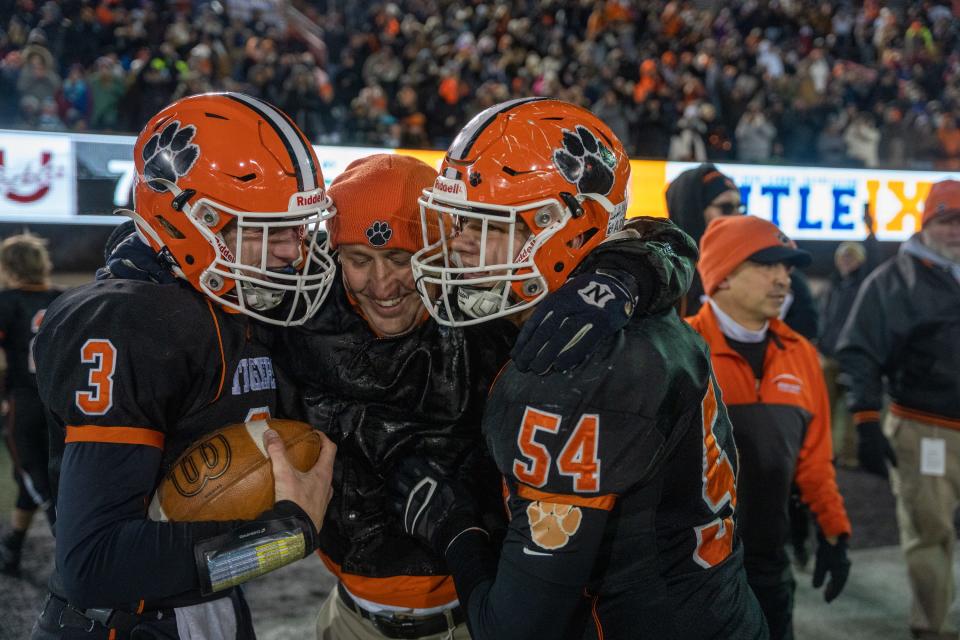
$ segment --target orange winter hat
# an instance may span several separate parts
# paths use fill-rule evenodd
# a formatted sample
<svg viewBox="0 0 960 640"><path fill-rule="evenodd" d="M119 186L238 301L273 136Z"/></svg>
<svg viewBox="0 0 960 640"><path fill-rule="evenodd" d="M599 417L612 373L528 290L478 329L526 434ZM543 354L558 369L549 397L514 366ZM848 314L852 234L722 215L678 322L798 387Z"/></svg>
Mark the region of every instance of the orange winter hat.
<svg viewBox="0 0 960 640"><path fill-rule="evenodd" d="M360 244L379 249L399 249L416 253L423 245L418 199L424 189L432 186L438 173L427 164L412 157L395 154L375 154L353 161L332 183L328 191L338 213L327 222L331 248L335 249L342 245Z"/></svg>
<svg viewBox="0 0 960 640"><path fill-rule="evenodd" d="M953 180L945 180L933 184L925 201L921 223L921 227L926 226L929 221L938 216L949 213L960 213L960 182Z"/></svg>
<svg viewBox="0 0 960 640"><path fill-rule="evenodd" d="M810 253L796 248L796 244L785 235L773 223L754 216L742 215L716 218L709 224L700 242L700 258L697 266L706 294L711 296L727 276L746 260L763 264L784 263L802 268L811 262Z"/></svg>

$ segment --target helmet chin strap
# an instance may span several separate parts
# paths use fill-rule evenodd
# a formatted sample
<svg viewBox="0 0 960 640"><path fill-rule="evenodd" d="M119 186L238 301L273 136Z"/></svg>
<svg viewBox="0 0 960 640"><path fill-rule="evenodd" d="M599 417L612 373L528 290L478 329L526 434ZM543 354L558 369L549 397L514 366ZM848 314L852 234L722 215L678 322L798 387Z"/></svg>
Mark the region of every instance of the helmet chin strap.
<svg viewBox="0 0 960 640"><path fill-rule="evenodd" d="M486 317L499 311L504 298L503 294L506 282L499 282L493 287L488 289L466 286L459 286L457 292L457 303L461 311L468 316L475 319Z"/></svg>
<svg viewBox="0 0 960 640"><path fill-rule="evenodd" d="M285 292L258 287L241 281L236 281L237 287L241 289L245 304L250 307L258 311L266 311L275 308L282 302Z"/></svg>

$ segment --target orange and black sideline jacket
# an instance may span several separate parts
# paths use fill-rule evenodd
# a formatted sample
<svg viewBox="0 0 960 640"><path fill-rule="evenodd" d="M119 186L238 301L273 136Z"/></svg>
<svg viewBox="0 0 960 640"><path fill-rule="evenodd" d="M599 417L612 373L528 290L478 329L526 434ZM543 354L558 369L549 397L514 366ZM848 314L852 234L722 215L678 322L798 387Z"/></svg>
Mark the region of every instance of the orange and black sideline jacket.
<svg viewBox="0 0 960 640"><path fill-rule="evenodd" d="M848 403L857 424L879 421L883 402L884 384L892 401L890 410L893 414L945 428L960 429L960 284L947 268L911 255L906 250L912 240L902 246L900 254L878 267L864 283L839 340L837 356L848 388Z"/></svg>
<svg viewBox="0 0 960 640"><path fill-rule="evenodd" d="M744 541L746 566L749 573L754 562L783 558L782 549L789 533L787 508L792 482L797 484L803 501L810 507L825 535L831 536L851 533L851 526L836 484L832 456L829 402L816 351L807 340L776 319L770 321L767 347L761 379L757 380L748 362L727 343L711 305L705 304L696 315L687 319L708 344L715 373L732 422L740 458L738 526Z"/></svg>

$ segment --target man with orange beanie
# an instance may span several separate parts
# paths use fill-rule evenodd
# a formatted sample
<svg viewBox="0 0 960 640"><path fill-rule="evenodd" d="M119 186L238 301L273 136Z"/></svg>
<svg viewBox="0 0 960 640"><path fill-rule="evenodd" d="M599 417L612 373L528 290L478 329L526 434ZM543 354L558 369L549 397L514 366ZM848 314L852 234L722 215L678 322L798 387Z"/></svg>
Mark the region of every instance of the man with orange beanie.
<svg viewBox="0 0 960 640"><path fill-rule="evenodd" d="M787 508L792 482L798 486L801 498L815 514L820 531L813 581L816 588L831 574L823 597L830 602L842 591L850 569L845 542L852 531L835 480L832 456L829 403L815 347L779 319L780 310L790 289L790 269L810 263L810 254L800 250L772 223L753 216L732 216L712 220L702 238L698 267L708 301L688 321L709 345L712 363L734 430L741 462L738 486L738 527L744 543L744 563L749 583L759 601L770 626L771 638L793 638L792 613L795 584L784 547L789 535Z"/></svg>
<svg viewBox="0 0 960 640"><path fill-rule="evenodd" d="M483 511L494 527L502 517L497 500L498 480L479 446L479 417L483 393L507 355L516 331L491 332L482 340L468 340L464 333L442 335L423 307L415 286L409 257L423 245L418 198L435 180L436 171L418 159L394 154L376 154L352 162L328 189L338 213L327 224L330 247L337 251L338 275L324 306L301 329L282 332L282 360L301 390L306 419L338 443L339 457L334 469L334 490L336 495L321 533L320 554L325 564L340 580L321 608L317 623L318 639L435 638L470 638L453 584L441 559L407 537L384 508L383 476L400 453L418 452L470 483L478 495L490 495Z"/></svg>
<svg viewBox="0 0 960 640"><path fill-rule="evenodd" d="M960 181L946 180L933 185L924 204L920 231L901 246L898 255L877 268L863 283L838 342L837 358L849 389L847 400L859 433L858 457L862 468L887 478L890 463L891 486L897 500L897 517L913 598L909 624L914 638L957 639L958 634L948 615L953 599L953 549L956 537L953 516L960 502L960 288ZM879 414L884 404L884 391L891 401L882 432Z"/></svg>

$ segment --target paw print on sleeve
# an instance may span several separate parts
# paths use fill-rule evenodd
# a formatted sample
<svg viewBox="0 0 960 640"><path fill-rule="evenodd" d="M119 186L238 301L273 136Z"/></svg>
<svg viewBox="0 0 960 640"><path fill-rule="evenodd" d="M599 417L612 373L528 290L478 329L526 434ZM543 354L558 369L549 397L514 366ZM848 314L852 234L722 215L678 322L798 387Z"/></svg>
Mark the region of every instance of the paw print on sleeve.
<svg viewBox="0 0 960 640"><path fill-rule="evenodd" d="M367 228L365 233L369 243L375 247L379 247L383 246L389 241L393 234L392 230L387 222L379 221L375 221Z"/></svg>
<svg viewBox="0 0 960 640"><path fill-rule="evenodd" d="M163 129L152 136L142 150L142 158L144 162L144 176L148 181L160 178L176 183L179 178L187 174L193 166L199 156L200 147L191 143L196 134L196 128L192 125L182 127L179 121L174 120L165 125ZM147 182L151 188L158 191L165 191L163 187Z"/></svg>
<svg viewBox="0 0 960 640"><path fill-rule="evenodd" d="M565 179L577 185L578 193L598 193L606 196L611 190L614 183L614 175L613 170L616 165L616 159L612 151L608 148L589 130L582 126L577 126L575 132L563 130L563 148L554 150L553 156L556 166Z"/></svg>
<svg viewBox="0 0 960 640"><path fill-rule="evenodd" d="M568 505L537 501L531 503L526 509L533 541L542 548L552 550L564 547L572 536L578 531L582 520L582 513L579 507Z"/></svg>

